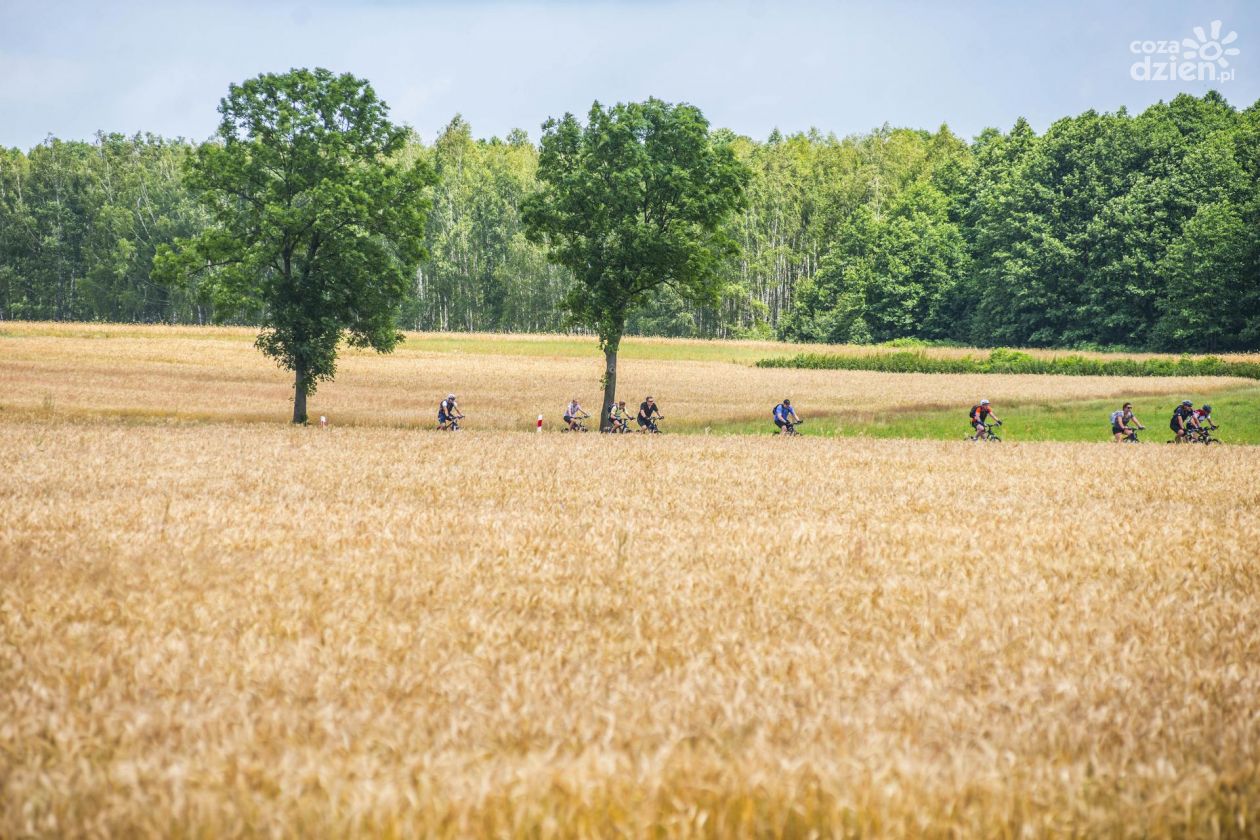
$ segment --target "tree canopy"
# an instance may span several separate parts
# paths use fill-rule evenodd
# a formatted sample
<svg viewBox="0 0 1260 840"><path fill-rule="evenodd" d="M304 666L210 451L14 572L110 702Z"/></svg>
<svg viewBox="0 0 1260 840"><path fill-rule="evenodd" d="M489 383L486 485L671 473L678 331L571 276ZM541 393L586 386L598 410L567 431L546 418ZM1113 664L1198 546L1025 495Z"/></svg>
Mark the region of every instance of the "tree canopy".
<svg viewBox="0 0 1260 840"><path fill-rule="evenodd" d="M345 337L352 344L388 353L400 338L396 319L424 253L422 238L429 201L425 191L435 180L428 161L403 159L409 131L388 121L388 110L366 81L317 69L263 75L231 87L221 104L217 141L200 146L189 162L186 179L189 189L203 201L211 220L201 234L160 251L159 266L172 278L205 273L205 291L219 311L240 314L263 327L256 346L295 374L294 423L306 422L306 399L318 382L334 376L338 343Z"/></svg>
<svg viewBox="0 0 1260 840"><path fill-rule="evenodd" d="M601 426L608 426L608 407L615 395L616 356L629 316L662 287L688 305L717 305L721 288L720 267L737 249L722 223L743 204L748 173L727 142L714 139L701 112L695 106L651 100L604 107L594 102L584 127L572 114L544 123L538 167L539 190L527 199L524 216L528 236L545 247L551 259L569 270L575 280L563 302L574 322L594 330L606 355L605 391L601 413Z"/></svg>

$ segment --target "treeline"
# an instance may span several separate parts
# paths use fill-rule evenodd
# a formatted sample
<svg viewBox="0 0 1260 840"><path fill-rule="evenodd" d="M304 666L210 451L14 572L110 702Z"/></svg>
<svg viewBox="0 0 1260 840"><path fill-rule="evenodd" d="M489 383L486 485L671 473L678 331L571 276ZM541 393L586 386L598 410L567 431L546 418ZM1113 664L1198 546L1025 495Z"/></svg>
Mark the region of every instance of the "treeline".
<svg viewBox="0 0 1260 840"><path fill-rule="evenodd" d="M27 152L0 149L0 319L207 323L214 317L208 302L201 300L196 289L174 290L153 282L150 277L156 247L201 230L207 218L183 183L184 165L193 148L188 144L147 135L99 135L93 143L51 139Z"/></svg>
<svg viewBox="0 0 1260 840"><path fill-rule="evenodd" d="M725 266L723 299L715 309L687 307L666 289L627 325L631 333L683 336L776 336L792 340L865 343L907 338L965 344L1215 351L1260 349L1260 102L1240 112L1215 93L1157 104L1138 115L1088 112L1058 121L1039 136L1021 119L1008 131L987 130L969 143L942 127L936 131L885 128L844 138L812 132L756 141L719 130L752 172L746 209L729 222L742 251ZM168 289L149 278L155 248L202 229L207 219L182 177L192 144L149 136L100 135L92 142L49 140L27 152L0 149L0 319L204 323L218 320L212 304L195 286ZM403 306L403 327L426 330L551 331L566 329L561 303L571 279L522 233L521 204L536 187L537 149L520 130L504 138L476 139L467 123L457 116L430 145L413 140L405 154L428 157L438 175L426 235L429 253Z"/></svg>

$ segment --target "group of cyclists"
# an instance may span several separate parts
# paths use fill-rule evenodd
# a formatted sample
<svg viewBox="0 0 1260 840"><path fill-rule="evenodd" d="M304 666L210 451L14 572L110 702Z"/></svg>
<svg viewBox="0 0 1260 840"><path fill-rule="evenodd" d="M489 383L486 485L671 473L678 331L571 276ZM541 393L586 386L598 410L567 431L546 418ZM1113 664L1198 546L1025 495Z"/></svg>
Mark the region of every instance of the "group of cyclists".
<svg viewBox="0 0 1260 840"><path fill-rule="evenodd" d="M634 419L638 432L655 434L660 432L657 422L664 419L653 397L649 395L641 404L638 413ZM566 427L561 431L584 432L589 430L583 422L592 416L582 408L576 396L565 407L562 417ZM631 419L624 400L610 403L609 408L609 433L627 433L636 430L631 428Z"/></svg>
<svg viewBox="0 0 1260 840"><path fill-rule="evenodd" d="M1212 418L1212 407L1206 403L1200 409L1195 409L1191 400L1184 400L1174 411L1169 425L1175 436L1174 443L1192 442L1217 443L1209 434L1218 428Z"/></svg>
<svg viewBox="0 0 1260 840"><path fill-rule="evenodd" d="M1212 418L1212 407L1206 403L1196 410L1191 400L1185 400L1174 410L1170 423L1176 442L1216 442L1209 434L1218 428ZM625 400L609 404L609 432L614 434L635 431L643 433L659 433L657 422L664 419L653 397L649 395L641 404L633 420L637 428L633 428ZM988 399L982 399L970 410L969 417L972 432L968 440L1001 440L993 430L1003 424ZM1126 401L1121 408L1111 414L1111 430L1115 442L1138 442L1137 432L1146 428L1135 415L1132 403ZM796 426L803 422L787 397L772 408L772 419L778 434L785 436L797 435ZM438 430L457 431L464 416L459 408L456 395L451 392L438 406ZM583 421L592 418L575 396L565 407L563 413L564 431L583 432L589 430Z"/></svg>
<svg viewBox="0 0 1260 840"><path fill-rule="evenodd" d="M1216 443L1210 433L1218 428L1212 418L1212 406L1204 403L1201 408L1195 409L1192 400L1185 400L1174 409L1170 422L1170 428L1174 435L1173 443L1197 442ZM1113 439L1117 442L1138 442L1137 432L1146 428L1136 416L1131 403L1125 402L1121 409L1112 413L1111 418Z"/></svg>
<svg viewBox="0 0 1260 840"><path fill-rule="evenodd" d="M1184 400L1174 411L1170 421L1170 427L1174 434L1174 443L1193 442L1218 443L1209 433L1219 428L1212 419L1212 406L1205 404L1196 410L1191 400ZM1136 416L1132 403L1126 401L1120 409L1110 414L1111 430L1115 442L1140 442L1136 434L1146 428ZM993 412L988 399L982 401L971 409L970 418L974 433L970 436L970 440L997 439L992 430L995 425L999 427L1003 423ZM990 417L994 420L993 425L987 422Z"/></svg>
<svg viewBox="0 0 1260 840"><path fill-rule="evenodd" d="M1174 443L1192 442L1219 443L1209 435L1218 428L1212 419L1212 408L1208 403L1195 410L1192 400L1184 400L1174 411L1169 425L1174 434ZM1115 442L1140 442L1136 434L1146 428L1135 415L1132 403L1126 401L1120 409L1111 414L1111 431ZM1003 425L986 398L971 409L969 417L973 432L969 440L998 439L992 428ZM993 423L988 422L991 417Z"/></svg>
<svg viewBox="0 0 1260 840"><path fill-rule="evenodd" d="M439 404L437 413L438 431L458 431L464 416L458 405L457 394L449 393ZM649 433L659 433L657 422L664 419L653 397L649 395L641 405L635 421L640 432ZM592 416L583 409L576 396L565 407L562 417L565 425L563 431L583 432L588 430L583 422ZM610 433L626 433L632 431L630 424L631 420L624 400L609 405Z"/></svg>

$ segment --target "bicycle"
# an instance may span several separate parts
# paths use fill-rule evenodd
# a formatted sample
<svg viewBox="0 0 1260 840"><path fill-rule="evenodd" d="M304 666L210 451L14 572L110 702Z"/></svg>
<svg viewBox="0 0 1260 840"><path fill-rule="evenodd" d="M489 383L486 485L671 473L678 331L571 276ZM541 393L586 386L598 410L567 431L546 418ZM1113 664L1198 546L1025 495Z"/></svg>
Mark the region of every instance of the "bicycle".
<svg viewBox="0 0 1260 840"><path fill-rule="evenodd" d="M1202 427L1187 429L1186 438L1186 442L1191 443L1201 443L1207 446L1214 444L1219 445L1221 441L1212 436L1212 432L1218 427L1213 426L1211 427Z"/></svg>
<svg viewBox="0 0 1260 840"><path fill-rule="evenodd" d="M796 422L792 423L785 422L783 429L783 437L800 436L802 435L796 431L796 427L806 422L798 419Z"/></svg>
<svg viewBox="0 0 1260 840"><path fill-rule="evenodd" d="M628 419L622 418L610 417L608 429L600 429L604 434L626 434L632 431L628 424Z"/></svg>
<svg viewBox="0 0 1260 840"><path fill-rule="evenodd" d="M1125 427L1125 435L1122 439L1122 442L1129 443L1139 443L1143 442L1138 438L1137 432L1145 429L1144 425L1138 427Z"/></svg>
<svg viewBox="0 0 1260 840"><path fill-rule="evenodd" d="M653 418L648 418L646 425L640 426L638 433L655 434L661 434L661 432L657 425L657 421L665 419L662 415L658 415Z"/></svg>
<svg viewBox="0 0 1260 840"><path fill-rule="evenodd" d="M1001 420L995 424L984 423L984 428L983 432L977 429L976 433L967 437L968 440L973 441L984 440L990 442L1001 442L1001 438L991 430L1002 425Z"/></svg>
<svg viewBox="0 0 1260 840"><path fill-rule="evenodd" d="M589 430L587 426L580 421L589 419L590 415L585 413L581 416L571 418L570 423L560 430L563 432L588 432Z"/></svg>
<svg viewBox="0 0 1260 840"><path fill-rule="evenodd" d="M450 417L447 421L445 425L439 424L438 431L459 431L460 429L459 420L465 419L463 415L459 415L458 417Z"/></svg>

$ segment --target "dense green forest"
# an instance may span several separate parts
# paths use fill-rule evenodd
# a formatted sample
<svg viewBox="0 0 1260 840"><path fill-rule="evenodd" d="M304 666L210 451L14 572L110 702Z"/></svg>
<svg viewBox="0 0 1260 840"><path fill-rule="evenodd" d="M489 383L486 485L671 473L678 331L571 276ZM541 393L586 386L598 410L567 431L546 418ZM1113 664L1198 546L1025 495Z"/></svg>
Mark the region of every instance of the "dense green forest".
<svg viewBox="0 0 1260 840"><path fill-rule="evenodd" d="M718 130L752 171L747 207L730 222L742 252L724 265L722 302L715 308L689 308L665 289L627 325L629 333L708 337L775 336L797 341L872 342L909 338L980 345L1106 347L1211 351L1260 349L1260 101L1239 112L1214 92L1200 98L1183 95L1138 114L1089 112L1059 120L1039 136L1021 119L1006 132L988 129L969 142L949 132L884 127L858 136L772 133L764 142ZM28 152L0 149L0 319L205 323L221 319L196 287L168 288L149 277L156 248L200 231L208 219L185 183L193 143L148 136L98 135L92 143L51 138ZM417 273L403 310L402 326L422 330L550 331L566 329L560 302L571 279L523 235L521 203L536 188L538 150L523 131L485 140L457 116L430 145L413 138L403 154L426 157L438 175L425 237L430 254Z"/></svg>

